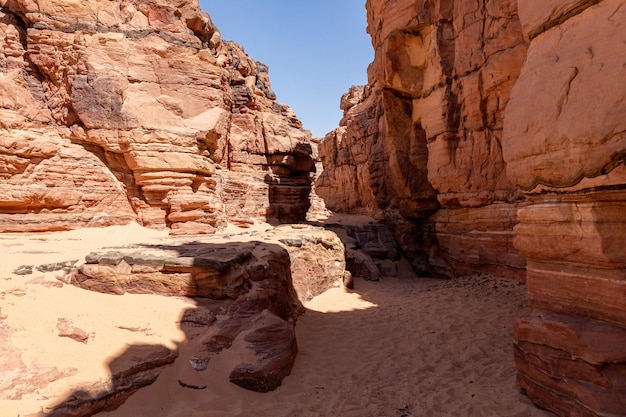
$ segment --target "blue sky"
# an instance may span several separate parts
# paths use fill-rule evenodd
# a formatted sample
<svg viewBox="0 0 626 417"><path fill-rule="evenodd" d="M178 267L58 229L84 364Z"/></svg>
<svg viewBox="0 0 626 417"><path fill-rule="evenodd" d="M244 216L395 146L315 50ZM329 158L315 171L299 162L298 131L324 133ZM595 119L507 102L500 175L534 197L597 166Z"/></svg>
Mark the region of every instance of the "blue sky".
<svg viewBox="0 0 626 417"><path fill-rule="evenodd" d="M304 128L312 130L314 136L320 137L337 126L343 112L338 107L341 96L353 84L365 84L367 80L366 69L374 57L370 39L366 32L365 0L319 0L315 1L273 0L200 0L201 8L210 14L215 25L219 28L223 39L235 41L244 46L245 51L254 59L270 66L270 79L278 101L290 105L303 123Z"/></svg>

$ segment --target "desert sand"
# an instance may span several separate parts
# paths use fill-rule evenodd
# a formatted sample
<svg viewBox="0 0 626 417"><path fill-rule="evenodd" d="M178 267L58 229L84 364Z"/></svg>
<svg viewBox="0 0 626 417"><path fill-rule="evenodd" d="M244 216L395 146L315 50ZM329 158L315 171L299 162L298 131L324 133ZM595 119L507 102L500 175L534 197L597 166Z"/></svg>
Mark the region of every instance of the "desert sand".
<svg viewBox="0 0 626 417"><path fill-rule="evenodd" d="M117 410L96 414L101 417L200 417L235 416L299 417L336 416L346 417L423 416L496 416L535 417L552 415L536 408L516 389L512 345L512 327L515 317L526 309L524 285L501 278L475 276L448 280L416 278L406 271L401 276L372 283L356 278L354 291L338 285L305 304L306 312L297 322L298 356L292 372L276 391L264 394L247 391L228 382L229 369L248 354L240 340L209 363L207 371L196 372L182 359L165 369L154 384L139 391ZM92 293L59 283L56 272L38 272L22 277L12 273L19 266L83 259L89 251L115 244L160 241L167 232L146 230L134 224L130 226L33 235L4 234L0 236L0 316L2 320L0 339L4 354L0 362L1 381L13 380L24 385L10 387L0 381L0 409L5 417L41 416L72 393L72 388L107 378L108 363L132 344L159 344L180 350L180 357L195 349L177 324L183 313L194 305L193 300L145 295L114 296ZM57 319L64 318L89 334L88 344L57 336ZM181 378L205 389L191 389L178 384ZM33 381L44 381L33 389Z"/></svg>

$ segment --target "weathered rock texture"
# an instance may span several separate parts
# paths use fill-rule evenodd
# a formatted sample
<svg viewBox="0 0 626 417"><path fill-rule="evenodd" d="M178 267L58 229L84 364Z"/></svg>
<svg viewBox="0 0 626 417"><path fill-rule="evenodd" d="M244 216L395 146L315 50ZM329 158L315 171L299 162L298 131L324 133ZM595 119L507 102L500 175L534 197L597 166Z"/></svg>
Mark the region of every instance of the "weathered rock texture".
<svg viewBox="0 0 626 417"><path fill-rule="evenodd" d="M120 248L87 256L86 263L72 270L67 279L69 283L85 289L111 294L135 293L193 297L199 305L199 311L189 310L182 321L201 330L196 337L208 339L197 355L208 358L231 346L240 333L245 333L243 339L251 353L248 361L235 366L230 375L231 382L250 390L264 392L276 389L290 372L297 353L297 345L294 328L296 318L304 311L301 303L326 290L342 279L345 269L344 243L332 232L309 226L286 226L263 233L242 235L244 241L233 243L214 243L210 240L200 240L149 247ZM225 314L228 318L215 323L216 316ZM195 331L185 331L189 336Z"/></svg>
<svg viewBox="0 0 626 417"><path fill-rule="evenodd" d="M262 392L275 389L290 372L297 350L295 327L297 317L303 312L302 303L330 288L338 286L345 273L345 246L336 234L323 228L300 224L190 237L168 236L162 232L144 230L136 225L72 232L34 234L30 237L11 234L0 245L8 256L0 273L0 345L3 349L0 365L0 409L7 415L87 417L102 411L115 409L137 390L154 383L192 390L201 389L211 390L230 381L245 388ZM68 246L73 244L80 258L67 260ZM25 274L7 277L13 269ZM25 259L19 255L23 249L29 254ZM25 260L29 263L18 268L19 262Z"/></svg>
<svg viewBox="0 0 626 417"><path fill-rule="evenodd" d="M507 176L501 145L504 111L525 57L527 48L514 1L407 1L367 1L368 28L375 51L375 58L369 69L369 86L355 87L341 99L344 116L340 128L330 133L320 145L320 155L324 164L324 172L315 187L331 210L358 212L387 220L397 239L419 270L448 275L479 270L523 276L524 260L513 247L513 226L517 223L516 211L523 203L517 188Z"/></svg>
<svg viewBox="0 0 626 417"><path fill-rule="evenodd" d="M525 36L530 42L527 58L505 113L503 145L508 177L520 187L533 204L520 210L515 245L528 261L527 281L532 314L518 320L515 334L519 384L535 402L564 416L626 416L626 224L626 91L623 86L626 79L626 11L622 0L552 2L526 1L518 3Z"/></svg>
<svg viewBox="0 0 626 417"><path fill-rule="evenodd" d="M67 282L84 289L109 294L152 294L234 300L244 296L255 299L271 298L275 302L290 303L292 299L307 301L331 287L342 278L345 267L345 245L335 233L316 227L304 225L283 225L262 233L254 232L228 236L230 242L224 242L224 236L219 236L218 240L206 239L163 242L163 244L116 248L103 252L95 252L88 255L84 263L72 269L68 276ZM281 316L285 316L292 307L284 307Z"/></svg>
<svg viewBox="0 0 626 417"><path fill-rule="evenodd" d="M245 225L251 221L273 219L291 221L303 218L308 208L310 173L313 169L309 132L304 130L290 108L277 102L269 84L268 67L249 58L238 44L222 41L208 15L200 11L197 0L180 1L154 0L144 2L126 1L0 0L0 179L0 231L41 231L128 223L133 220L151 227L170 227L173 233L210 233L229 222Z"/></svg>
<svg viewBox="0 0 626 417"><path fill-rule="evenodd" d="M340 102L345 114L340 127L326 136L319 149L325 170L315 187L331 210L359 212L386 219L397 239L418 268L440 274L478 270L526 277L532 312L517 322L515 347L520 387L538 404L563 416L626 416L626 336L626 166L626 66L626 9L622 0L514 1L368 0L368 28L375 51L367 87L354 87Z"/></svg>
<svg viewBox="0 0 626 417"><path fill-rule="evenodd" d="M83 417L90 416L101 411L109 411L117 408L121 405L134 393L138 390L154 383L165 366L172 364L178 356L178 351L169 349L164 346L140 345L133 345L121 357L113 359L109 364L112 378L108 381L100 381L83 390L76 391L64 402L45 415L47 417Z"/></svg>

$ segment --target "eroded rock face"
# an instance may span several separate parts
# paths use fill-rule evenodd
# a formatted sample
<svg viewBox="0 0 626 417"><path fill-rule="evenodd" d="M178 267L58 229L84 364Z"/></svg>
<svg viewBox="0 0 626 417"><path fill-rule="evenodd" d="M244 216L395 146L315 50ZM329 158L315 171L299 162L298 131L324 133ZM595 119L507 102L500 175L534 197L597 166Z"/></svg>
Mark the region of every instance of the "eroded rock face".
<svg viewBox="0 0 626 417"><path fill-rule="evenodd" d="M83 2L4 0L0 2L0 65L2 98L0 102L0 178L0 231L41 231L128 223L131 219L155 228L170 227L174 234L209 233L229 222L240 224L271 218L285 221L302 220L308 208L309 174L313 169L309 132L304 130L290 108L277 102L269 84L268 67L249 58L238 44L223 42L208 15L200 11L197 1L89 1Z"/></svg>
<svg viewBox="0 0 626 417"><path fill-rule="evenodd" d="M315 187L331 210L369 214L385 220L417 270L445 275L477 270L527 279L532 313L518 320L515 341L520 387L538 404L562 416L624 415L624 329L626 325L624 289L626 230L626 151L625 36L626 17L622 0L519 1L402 1L368 0L368 26L376 56L369 69L369 85L352 89L341 100L344 117L339 128L328 134L319 147L325 170Z"/></svg>
<svg viewBox="0 0 626 417"><path fill-rule="evenodd" d="M416 270L444 275L490 269L495 258L499 260L493 271L523 277L524 260L513 248L511 230L517 221L515 213L522 202L518 189L507 176L501 146L504 112L525 57L527 48L514 1L482 1L472 3L448 0L430 2L407 0L400 2L373 0L367 2L368 28L375 50L375 58L368 71L369 83L366 87L355 87L342 98L343 119L339 128L329 134L320 145L320 155L324 164L324 172L315 187L331 210L356 212L386 219L400 244L413 260ZM482 253L464 250L468 244L482 244Z"/></svg>
<svg viewBox="0 0 626 417"><path fill-rule="evenodd" d="M234 300L254 293L261 299L266 298L266 286L284 289L275 294L270 292L271 298L289 303L292 298L307 301L323 292L342 279L346 264L344 244L334 232L311 226L301 225L283 225L261 233L257 232L232 235L232 242L208 239L172 241L157 245L112 248L108 251L90 253L81 265L71 270L66 281L80 288L108 294L157 294L167 296L197 297L218 300Z"/></svg>
<svg viewBox="0 0 626 417"><path fill-rule="evenodd" d="M556 2L520 1L519 9L526 38L531 39L528 55L505 115L503 143L508 174L533 204L520 210L515 245L528 261L527 281L532 314L518 320L515 333L519 384L536 403L561 415L625 415L624 387L626 312L624 271L626 267L626 177L625 173L626 135L624 81L626 77L623 58L626 54L626 14L620 1L607 0L599 2L579 1Z"/></svg>
<svg viewBox="0 0 626 417"><path fill-rule="evenodd" d="M111 370L111 379L107 381L100 381L85 389L72 393L71 397L45 415L51 417L86 417L102 411L110 411L120 406L134 393L138 390L154 383L161 373L164 367L173 363L178 356L178 351L169 349L164 346L135 345L130 347L122 356L113 360L108 364Z"/></svg>

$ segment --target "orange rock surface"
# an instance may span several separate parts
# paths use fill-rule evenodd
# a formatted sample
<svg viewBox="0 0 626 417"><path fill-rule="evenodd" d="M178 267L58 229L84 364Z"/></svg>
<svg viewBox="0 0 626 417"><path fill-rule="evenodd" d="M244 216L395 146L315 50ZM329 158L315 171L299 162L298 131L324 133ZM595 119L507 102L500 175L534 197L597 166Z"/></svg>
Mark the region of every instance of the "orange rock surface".
<svg viewBox="0 0 626 417"><path fill-rule="evenodd" d="M309 173L315 168L311 158L310 133L304 130L290 108L277 102L269 84L268 67L249 58L238 44L223 42L208 15L200 10L196 0L175 2L160 0L140 2L90 0L85 2L4 0L0 2L0 43L4 52L0 57L0 166L0 231L42 231L128 223L132 220L155 228L169 227L174 234L209 233L229 223L242 224L270 218L287 221L302 219L308 209Z"/></svg>
<svg viewBox="0 0 626 417"><path fill-rule="evenodd" d="M477 2L405 0L401 1L368 0L368 28L375 51L367 87L353 87L340 101L345 114L339 128L328 134L319 147L324 170L315 188L331 210L370 214L386 221L416 270L441 275L480 271L526 279L532 312L518 320L515 333L515 354L518 370L518 385L535 403L562 416L625 416L626 318L626 170L626 88L626 10L622 0L512 1L481 0Z"/></svg>
<svg viewBox="0 0 626 417"><path fill-rule="evenodd" d="M513 226L517 223L516 212L524 203L518 189L508 178L501 145L505 109L526 56L527 46L514 1L482 1L473 3L445 0L431 2L406 0L399 2L367 1L368 28L375 51L375 58L368 71L369 83L367 87L355 87L342 99L343 119L339 128L327 136L319 148L324 170L315 188L331 210L357 212L386 219L396 231L395 235L407 253L411 253L416 269L445 275L488 270L523 278L525 261L513 247ZM409 232L403 218L419 226ZM466 250L469 244L482 246L481 250Z"/></svg>

